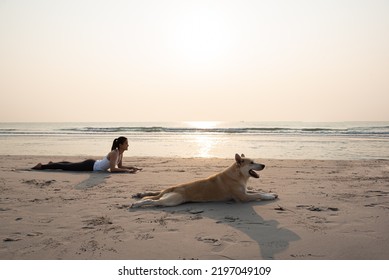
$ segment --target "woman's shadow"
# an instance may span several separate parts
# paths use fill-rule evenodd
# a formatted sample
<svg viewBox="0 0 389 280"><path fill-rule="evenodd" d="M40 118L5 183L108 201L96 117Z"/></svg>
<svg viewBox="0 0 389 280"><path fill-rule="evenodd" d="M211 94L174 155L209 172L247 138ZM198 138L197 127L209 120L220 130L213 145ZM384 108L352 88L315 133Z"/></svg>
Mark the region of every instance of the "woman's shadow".
<svg viewBox="0 0 389 280"><path fill-rule="evenodd" d="M110 173L108 172L94 172L89 174L91 175L86 179L75 185L75 189L79 189L79 190L91 188L100 185L104 184L106 179L110 177Z"/></svg>
<svg viewBox="0 0 389 280"><path fill-rule="evenodd" d="M80 182L73 187L76 189L86 189L98 186L104 184L106 179L110 177L110 173L108 172L101 171L97 172L79 171L66 171L66 173L71 174L77 175L84 174L89 174L88 178ZM64 173L64 171L54 170L40 170L25 169L21 169L16 171L30 171L52 173Z"/></svg>

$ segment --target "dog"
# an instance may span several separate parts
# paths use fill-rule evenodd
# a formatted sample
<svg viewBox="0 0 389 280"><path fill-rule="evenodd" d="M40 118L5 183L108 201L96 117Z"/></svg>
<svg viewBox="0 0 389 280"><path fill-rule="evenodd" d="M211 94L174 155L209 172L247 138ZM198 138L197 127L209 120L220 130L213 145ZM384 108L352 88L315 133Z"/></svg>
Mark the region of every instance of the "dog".
<svg viewBox="0 0 389 280"><path fill-rule="evenodd" d="M130 208L135 208L145 206L176 206L188 202L217 202L233 200L237 202L246 202L258 200L274 200L279 196L274 193L264 193L253 191L247 191L246 186L249 178L259 178L259 174L254 171L260 171L264 169L265 165L257 163L243 155L236 154L234 163L228 168L221 172L207 178L183 184L168 188L159 192L140 193L134 196L142 199L132 204Z"/></svg>

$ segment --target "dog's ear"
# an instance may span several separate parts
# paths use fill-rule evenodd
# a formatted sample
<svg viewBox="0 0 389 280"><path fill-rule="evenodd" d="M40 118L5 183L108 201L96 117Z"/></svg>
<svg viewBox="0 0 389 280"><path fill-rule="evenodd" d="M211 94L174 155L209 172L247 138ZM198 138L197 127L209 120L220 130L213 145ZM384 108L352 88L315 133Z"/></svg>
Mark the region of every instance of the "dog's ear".
<svg viewBox="0 0 389 280"><path fill-rule="evenodd" d="M241 164L242 160L241 156L238 155L240 154L236 154L235 157L236 162L239 164Z"/></svg>
<svg viewBox="0 0 389 280"><path fill-rule="evenodd" d="M241 154L241 157L245 157L245 155L243 154Z"/></svg>

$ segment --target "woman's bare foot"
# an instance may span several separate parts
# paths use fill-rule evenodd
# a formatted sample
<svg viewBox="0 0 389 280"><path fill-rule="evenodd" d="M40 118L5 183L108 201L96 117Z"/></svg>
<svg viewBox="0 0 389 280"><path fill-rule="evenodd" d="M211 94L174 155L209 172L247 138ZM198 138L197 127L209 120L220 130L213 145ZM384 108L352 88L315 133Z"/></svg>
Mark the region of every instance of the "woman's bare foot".
<svg viewBox="0 0 389 280"><path fill-rule="evenodd" d="M32 167L32 169L37 170L41 170L42 168L42 164L40 163L39 162L36 166Z"/></svg>

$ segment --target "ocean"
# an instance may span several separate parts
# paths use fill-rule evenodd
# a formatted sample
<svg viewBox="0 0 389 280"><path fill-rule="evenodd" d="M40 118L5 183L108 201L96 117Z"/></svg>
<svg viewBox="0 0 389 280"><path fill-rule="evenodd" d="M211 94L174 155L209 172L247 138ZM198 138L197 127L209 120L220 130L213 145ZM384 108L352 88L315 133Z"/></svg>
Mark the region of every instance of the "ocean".
<svg viewBox="0 0 389 280"><path fill-rule="evenodd" d="M0 123L0 155L33 155L78 156L84 158L91 156L103 156L109 152L113 139L122 136L128 137L130 146L125 155L126 157L141 156L176 157L202 157L233 158L236 153L243 153L250 158L288 159L350 160L369 159L389 159L389 122L343 122L321 123L295 122L181 122L169 123L165 122L133 123L104 123Z"/></svg>

